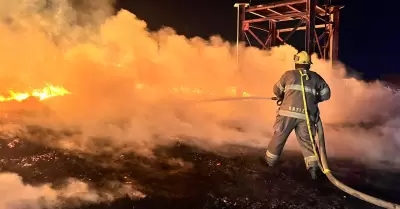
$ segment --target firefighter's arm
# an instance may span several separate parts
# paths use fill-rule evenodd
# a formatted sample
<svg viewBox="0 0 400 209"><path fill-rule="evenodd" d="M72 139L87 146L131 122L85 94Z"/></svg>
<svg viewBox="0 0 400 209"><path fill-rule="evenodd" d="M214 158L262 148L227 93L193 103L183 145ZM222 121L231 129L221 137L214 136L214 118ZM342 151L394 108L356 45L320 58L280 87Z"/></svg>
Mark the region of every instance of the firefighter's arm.
<svg viewBox="0 0 400 209"><path fill-rule="evenodd" d="M320 77L320 81L318 85L318 90L319 98L320 102L329 100L331 96L331 91L329 86L326 82L322 77Z"/></svg>
<svg viewBox="0 0 400 209"><path fill-rule="evenodd" d="M284 96L284 90L286 83L286 77L287 73L284 73L281 77L279 81L273 86L273 92L278 98L282 99Z"/></svg>

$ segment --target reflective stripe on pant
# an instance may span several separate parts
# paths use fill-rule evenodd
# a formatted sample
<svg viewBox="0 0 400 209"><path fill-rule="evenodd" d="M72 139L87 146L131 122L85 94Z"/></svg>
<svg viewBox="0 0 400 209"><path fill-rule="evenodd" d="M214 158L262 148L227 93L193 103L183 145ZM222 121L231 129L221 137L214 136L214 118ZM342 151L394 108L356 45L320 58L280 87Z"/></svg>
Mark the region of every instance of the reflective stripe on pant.
<svg viewBox="0 0 400 209"><path fill-rule="evenodd" d="M308 131L307 124L306 120L283 116L278 115L275 122L274 127L274 134L271 141L269 143L268 148L266 153L266 157L268 164L272 166L276 164L282 152L286 142L291 132L295 129L296 136L301 149L302 154L303 154L307 170L311 167L318 166L318 159L314 155L314 154ZM314 137L317 129L312 125L311 130Z"/></svg>

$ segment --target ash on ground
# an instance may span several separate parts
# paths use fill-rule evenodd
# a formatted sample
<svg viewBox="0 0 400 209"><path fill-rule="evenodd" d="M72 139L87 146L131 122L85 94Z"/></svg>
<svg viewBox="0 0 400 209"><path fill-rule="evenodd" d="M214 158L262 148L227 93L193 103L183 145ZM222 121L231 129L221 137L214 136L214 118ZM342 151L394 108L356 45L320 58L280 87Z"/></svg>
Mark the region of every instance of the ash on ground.
<svg viewBox="0 0 400 209"><path fill-rule="evenodd" d="M165 147L157 149L153 158L146 158L130 153L121 154L117 157L113 156L91 156L80 153L59 150L32 143L22 139L13 138L0 140L0 168L2 172L11 172L20 175L24 182L31 185L38 185L50 183L56 188L65 183L66 179L74 178L86 183L95 191L109 191L113 189L110 182L115 182L136 188L138 192L133 194L132 190L128 190L118 198L111 201L101 201L93 203L84 203L77 208L143 209L158 208L191 209L244 208L248 209L269 208L319 208L323 209L338 208L378 208L348 195L336 188L321 174L318 180L312 181L305 169L301 154L293 152L285 152L276 168L268 168L262 159L265 150L246 147L230 147L230 150L236 150L234 155L224 156L211 152L180 144L170 147ZM355 162L337 159L330 159L330 165L334 175L340 180L349 185L364 192L396 203L400 203L400 172L377 170ZM75 208L66 201L56 208Z"/></svg>

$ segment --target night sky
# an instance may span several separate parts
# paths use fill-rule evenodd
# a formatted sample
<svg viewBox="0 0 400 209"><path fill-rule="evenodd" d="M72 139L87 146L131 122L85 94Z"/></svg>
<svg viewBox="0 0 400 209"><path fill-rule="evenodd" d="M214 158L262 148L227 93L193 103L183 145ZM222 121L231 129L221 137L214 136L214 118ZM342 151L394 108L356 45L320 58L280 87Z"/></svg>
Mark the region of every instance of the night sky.
<svg viewBox="0 0 400 209"><path fill-rule="evenodd" d="M400 74L398 66L400 44L396 39L397 36L393 28L398 26L394 16L396 8L391 1L337 0L336 2L346 6L341 11L339 50L339 59L350 68L363 73L365 79L375 79L390 74ZM206 38L212 35L219 34L225 39L234 42L236 39L236 8L233 7L235 0L204 0L200 1L190 0L151 0L147 1L131 0L119 0L116 7L127 9L148 23L148 27L152 30L156 30L163 26L169 26L174 28L178 33L189 37L198 36ZM383 2L381 3L368 3L366 2Z"/></svg>

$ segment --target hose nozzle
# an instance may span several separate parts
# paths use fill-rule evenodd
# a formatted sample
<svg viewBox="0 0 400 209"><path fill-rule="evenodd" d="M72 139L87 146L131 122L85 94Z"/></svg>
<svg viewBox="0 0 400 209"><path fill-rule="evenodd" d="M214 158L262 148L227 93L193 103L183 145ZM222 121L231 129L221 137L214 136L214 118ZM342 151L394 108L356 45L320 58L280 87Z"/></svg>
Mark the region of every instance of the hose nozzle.
<svg viewBox="0 0 400 209"><path fill-rule="evenodd" d="M281 106L283 99L281 98L276 97L272 97L271 100L274 100L278 102L276 102L277 106Z"/></svg>

